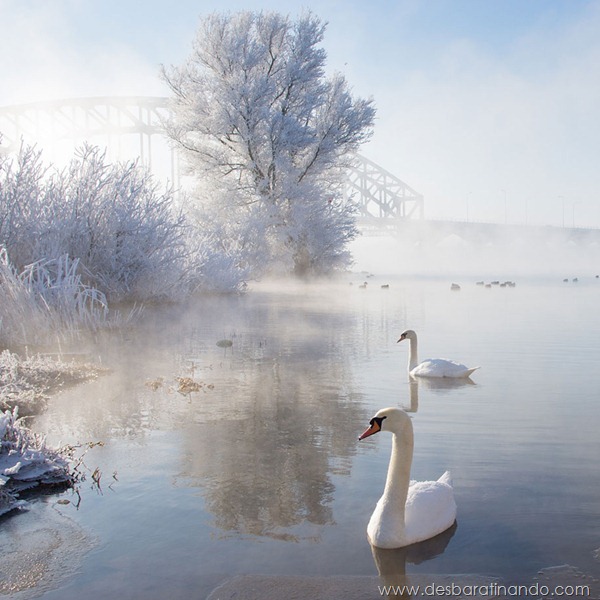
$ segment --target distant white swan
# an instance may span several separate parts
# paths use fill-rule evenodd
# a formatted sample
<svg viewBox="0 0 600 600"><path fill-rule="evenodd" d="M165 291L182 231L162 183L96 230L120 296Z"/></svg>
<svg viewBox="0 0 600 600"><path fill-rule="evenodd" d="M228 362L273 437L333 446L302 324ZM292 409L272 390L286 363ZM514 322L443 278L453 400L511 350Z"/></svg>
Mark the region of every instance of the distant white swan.
<svg viewBox="0 0 600 600"><path fill-rule="evenodd" d="M379 548L399 548L431 538L445 531L453 525L456 519L456 505L450 475L447 470L437 481L410 481L410 474L414 444L412 423L407 413L400 409L393 407L379 410L370 422L370 427L359 437L359 441L380 431L389 431L393 434L392 451L384 491L370 519L367 529L367 534L371 544Z"/></svg>
<svg viewBox="0 0 600 600"><path fill-rule="evenodd" d="M408 368L409 374L414 377L462 378L468 378L478 367L470 368L462 364L446 359L441 358L437 359L427 359L419 363L418 359L417 342L417 334L412 330L406 330L400 336L398 342L408 339L410 343Z"/></svg>

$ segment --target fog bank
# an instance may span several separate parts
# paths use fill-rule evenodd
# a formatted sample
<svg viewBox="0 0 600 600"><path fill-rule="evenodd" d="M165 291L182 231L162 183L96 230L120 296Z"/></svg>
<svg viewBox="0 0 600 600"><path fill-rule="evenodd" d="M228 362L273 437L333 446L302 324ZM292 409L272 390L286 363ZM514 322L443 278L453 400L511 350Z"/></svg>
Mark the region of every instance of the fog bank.
<svg viewBox="0 0 600 600"><path fill-rule="evenodd" d="M423 221L403 224L393 231L384 235L363 234L350 246L355 260L354 269L381 274L391 274L433 276L471 276L483 279L512 278L523 276L575 278L595 277L600 271L600 230L571 229L551 227L508 226L484 224Z"/></svg>

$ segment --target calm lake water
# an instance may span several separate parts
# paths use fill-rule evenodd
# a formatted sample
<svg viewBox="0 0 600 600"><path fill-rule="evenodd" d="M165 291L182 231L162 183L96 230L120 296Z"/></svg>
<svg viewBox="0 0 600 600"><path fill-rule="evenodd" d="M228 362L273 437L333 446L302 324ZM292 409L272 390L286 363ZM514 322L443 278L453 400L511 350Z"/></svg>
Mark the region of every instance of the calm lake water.
<svg viewBox="0 0 600 600"><path fill-rule="evenodd" d="M515 288L485 288L465 279L459 292L451 292L449 280L369 279L367 289L358 289L364 274L325 284L257 284L246 296L201 298L185 309L179 306L148 309L138 328L97 339L91 357L112 370L108 375L54 397L32 427L47 433L50 444L103 441L84 457L88 468L102 470L99 491L90 477L79 488L81 501L70 491L36 500L30 511L2 521L1 537L14 547L26 547L28 530L45 533L53 558L47 569L61 568L61 577L21 595L55 600L115 598L201 598L226 578L239 574L334 575L378 575L366 536L366 524L384 486L392 438L384 433L359 443L357 438L379 407L401 406L412 412L415 441L412 477L433 480L450 468L459 512L456 530L417 556L403 556L408 573L476 573L520 581L530 580L540 568L567 563L598 577L600 562L595 552L600 546L600 348L599 333L600 279L581 277L579 282L518 280ZM406 327L418 331L420 358L447 357L480 368L470 383L440 385L424 380L410 385L407 374L408 344L395 342ZM180 394L178 378L191 377L202 389ZM221 338L234 341L229 349L215 345Z"/></svg>

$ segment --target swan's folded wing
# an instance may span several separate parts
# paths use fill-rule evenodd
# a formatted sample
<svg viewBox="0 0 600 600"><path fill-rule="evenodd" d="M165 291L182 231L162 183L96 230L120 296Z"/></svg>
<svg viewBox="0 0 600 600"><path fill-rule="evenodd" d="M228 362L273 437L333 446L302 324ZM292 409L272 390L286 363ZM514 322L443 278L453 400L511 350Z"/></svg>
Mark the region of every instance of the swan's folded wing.
<svg viewBox="0 0 600 600"><path fill-rule="evenodd" d="M405 519L406 535L413 543L433 537L451 527L456 519L457 510L452 486L443 481L427 481L423 482L411 482L406 503Z"/></svg>
<svg viewBox="0 0 600 600"><path fill-rule="evenodd" d="M471 373L480 367L470 368L463 364L447 359L439 358L441 359L426 359L414 368L410 373L412 376L427 377L439 377L456 378L469 377Z"/></svg>

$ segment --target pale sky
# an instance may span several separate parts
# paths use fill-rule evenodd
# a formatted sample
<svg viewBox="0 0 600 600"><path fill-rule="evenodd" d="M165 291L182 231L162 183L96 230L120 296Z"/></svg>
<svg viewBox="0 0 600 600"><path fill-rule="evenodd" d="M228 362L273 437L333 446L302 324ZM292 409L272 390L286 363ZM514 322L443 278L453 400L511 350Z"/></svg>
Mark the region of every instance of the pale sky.
<svg viewBox="0 0 600 600"><path fill-rule="evenodd" d="M361 152L424 195L427 218L538 224L600 227L600 0L320 0L316 1L156 0L0 0L0 106L34 101L71 97L123 95L168 95L158 76L159 64L180 64L188 55L199 18L213 11L276 10L295 16L308 8L328 24L324 45L328 55L328 69L344 73L357 96L373 97L378 111L374 138Z"/></svg>

